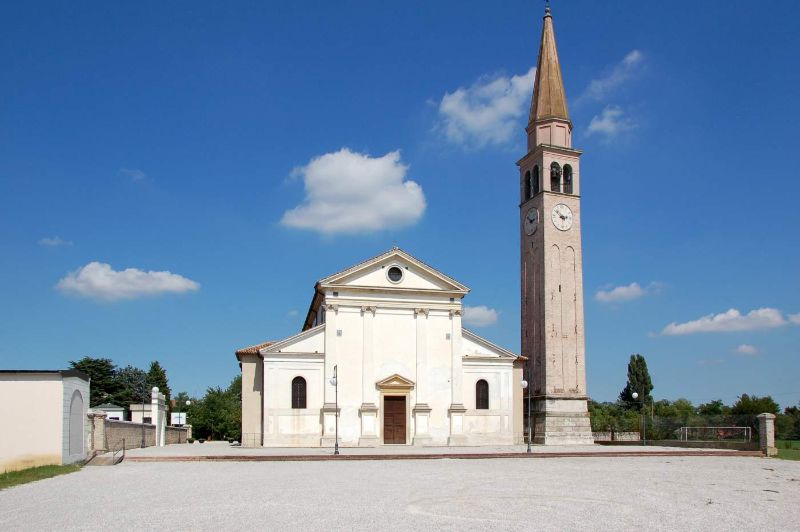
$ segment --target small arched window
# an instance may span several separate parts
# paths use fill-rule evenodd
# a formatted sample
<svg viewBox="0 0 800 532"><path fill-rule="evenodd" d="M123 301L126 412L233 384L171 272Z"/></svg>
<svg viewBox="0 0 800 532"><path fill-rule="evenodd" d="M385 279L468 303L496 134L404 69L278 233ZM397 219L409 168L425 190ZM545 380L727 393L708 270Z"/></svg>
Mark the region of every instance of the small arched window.
<svg viewBox="0 0 800 532"><path fill-rule="evenodd" d="M540 191L539 170L538 166L534 166L533 170L532 181L532 194L533 196L537 195Z"/></svg>
<svg viewBox="0 0 800 532"><path fill-rule="evenodd" d="M476 409L489 409L489 386L486 380L481 379L476 382Z"/></svg>
<svg viewBox="0 0 800 532"><path fill-rule="evenodd" d="M556 161L551 164L550 170L551 186L550 188L552 192L561 192L561 167Z"/></svg>
<svg viewBox="0 0 800 532"><path fill-rule="evenodd" d="M565 165L564 164L563 173L564 193L569 194L573 194L573 175L571 166L569 164Z"/></svg>
<svg viewBox="0 0 800 532"><path fill-rule="evenodd" d="M524 182L524 202L531 198L531 175L530 171L525 173Z"/></svg>
<svg viewBox="0 0 800 532"><path fill-rule="evenodd" d="M297 376L292 381L292 409L306 409L306 381L303 377Z"/></svg>

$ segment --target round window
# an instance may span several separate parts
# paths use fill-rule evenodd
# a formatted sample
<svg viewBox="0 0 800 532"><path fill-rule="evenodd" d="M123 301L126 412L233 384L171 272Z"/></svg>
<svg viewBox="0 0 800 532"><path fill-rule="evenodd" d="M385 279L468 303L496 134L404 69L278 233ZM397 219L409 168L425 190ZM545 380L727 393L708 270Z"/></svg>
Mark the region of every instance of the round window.
<svg viewBox="0 0 800 532"><path fill-rule="evenodd" d="M398 266L393 266L388 269L387 275L389 280L395 283L400 282L403 276L402 270Z"/></svg>

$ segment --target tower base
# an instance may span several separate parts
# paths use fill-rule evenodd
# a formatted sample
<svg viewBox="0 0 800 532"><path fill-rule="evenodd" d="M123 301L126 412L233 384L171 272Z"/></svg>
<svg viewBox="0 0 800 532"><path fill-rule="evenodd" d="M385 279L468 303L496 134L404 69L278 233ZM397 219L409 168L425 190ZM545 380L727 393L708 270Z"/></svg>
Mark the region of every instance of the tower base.
<svg viewBox="0 0 800 532"><path fill-rule="evenodd" d="M594 444L586 398L550 398L534 399L533 412L533 443L547 445L589 445Z"/></svg>

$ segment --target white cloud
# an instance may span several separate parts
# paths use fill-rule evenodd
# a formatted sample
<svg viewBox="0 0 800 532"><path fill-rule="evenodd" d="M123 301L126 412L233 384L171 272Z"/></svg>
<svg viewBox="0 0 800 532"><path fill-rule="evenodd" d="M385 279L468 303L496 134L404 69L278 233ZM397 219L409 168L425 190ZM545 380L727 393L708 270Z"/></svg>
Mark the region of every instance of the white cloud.
<svg viewBox="0 0 800 532"><path fill-rule="evenodd" d="M634 282L628 285L615 287L609 290L598 290L595 295L596 300L604 303L628 301L639 298L647 294L647 290L642 288L638 283Z"/></svg>
<svg viewBox="0 0 800 532"><path fill-rule="evenodd" d="M91 262L81 268L68 274L57 283L56 288L64 294L73 295L105 301L112 301L158 295L164 293L180 293L198 290L200 285L196 282L168 271L144 271L134 268L130 268L120 271L116 271L108 264L97 262Z"/></svg>
<svg viewBox="0 0 800 532"><path fill-rule="evenodd" d="M463 308L463 321L465 324L477 327L482 327L492 325L496 323L498 319L498 312L495 310L482 305L473 307L465 306Z"/></svg>
<svg viewBox="0 0 800 532"><path fill-rule="evenodd" d="M633 120L626 116L624 112L619 106L613 105L608 105L603 110L600 115L595 115L591 120L586 132L587 137L597 133L605 136L609 139L636 128L637 124Z"/></svg>
<svg viewBox="0 0 800 532"><path fill-rule="evenodd" d="M752 345L746 344L740 344L735 350L737 354L753 356L751 355L757 355L759 352L758 348Z"/></svg>
<svg viewBox="0 0 800 532"><path fill-rule="evenodd" d="M796 325L800 325L800 313L796 314L794 314L788 315L788 319L791 323Z"/></svg>
<svg viewBox="0 0 800 532"><path fill-rule="evenodd" d="M337 152L328 153L313 159L305 166L294 169L293 176L302 176L307 196L303 203L284 213L281 222L285 226L316 231L325 234L350 233L365 233L411 225L421 218L427 206L422 188L415 181L405 180L409 166L401 164L399 150L375 158L343 148Z"/></svg>
<svg viewBox="0 0 800 532"><path fill-rule="evenodd" d="M673 322L665 327L662 331L662 335L684 335L705 332L725 332L750 331L770 329L784 326L789 323L780 310L772 308L762 308L751 311L743 316L737 309L731 309L723 313L706 315L696 320L680 323Z"/></svg>
<svg viewBox="0 0 800 532"><path fill-rule="evenodd" d="M47 237L41 238L38 242L39 245L47 247L53 247L72 246L74 242L62 239L58 235L53 237Z"/></svg>
<svg viewBox="0 0 800 532"><path fill-rule="evenodd" d="M630 52L618 63L613 68L608 75L602 78L593 79L582 94L577 98L576 103L579 103L584 100L601 100L609 95L612 91L620 86L638 72L643 63L644 56L640 51L635 49Z"/></svg>
<svg viewBox="0 0 800 532"><path fill-rule="evenodd" d="M509 142L521 127L519 123L520 118L526 116L530 102L535 72L535 66L526 73L512 76L483 77L467 88L460 88L443 96L438 109L441 121L439 127L443 132L448 141L461 145L482 147L488 144L500 145Z"/></svg>

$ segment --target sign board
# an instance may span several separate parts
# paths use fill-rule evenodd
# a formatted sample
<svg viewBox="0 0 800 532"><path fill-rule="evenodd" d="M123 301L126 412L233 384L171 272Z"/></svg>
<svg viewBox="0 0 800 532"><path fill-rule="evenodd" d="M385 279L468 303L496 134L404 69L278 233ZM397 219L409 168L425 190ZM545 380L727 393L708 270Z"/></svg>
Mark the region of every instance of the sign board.
<svg viewBox="0 0 800 532"><path fill-rule="evenodd" d="M186 413L171 413L171 425L176 426L186 425Z"/></svg>

